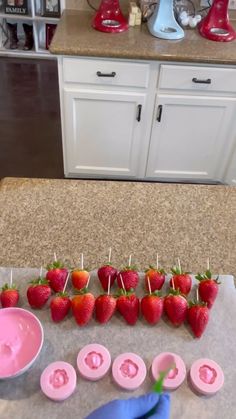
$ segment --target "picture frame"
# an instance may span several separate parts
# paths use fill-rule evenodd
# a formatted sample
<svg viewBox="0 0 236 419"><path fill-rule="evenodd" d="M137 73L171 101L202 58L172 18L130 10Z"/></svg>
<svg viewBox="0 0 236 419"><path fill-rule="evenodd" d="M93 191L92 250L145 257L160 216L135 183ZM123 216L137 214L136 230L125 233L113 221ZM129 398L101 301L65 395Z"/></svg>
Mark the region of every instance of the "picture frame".
<svg viewBox="0 0 236 419"><path fill-rule="evenodd" d="M28 15L28 0L4 0L4 9L5 13L11 15L9 14Z"/></svg>
<svg viewBox="0 0 236 419"><path fill-rule="evenodd" d="M47 50L48 50L52 40L54 34L57 26L57 24L46 23L45 27L46 31L46 45L45 45Z"/></svg>
<svg viewBox="0 0 236 419"><path fill-rule="evenodd" d="M42 16L47 17L60 17L61 13L60 6L60 0L42 0Z"/></svg>

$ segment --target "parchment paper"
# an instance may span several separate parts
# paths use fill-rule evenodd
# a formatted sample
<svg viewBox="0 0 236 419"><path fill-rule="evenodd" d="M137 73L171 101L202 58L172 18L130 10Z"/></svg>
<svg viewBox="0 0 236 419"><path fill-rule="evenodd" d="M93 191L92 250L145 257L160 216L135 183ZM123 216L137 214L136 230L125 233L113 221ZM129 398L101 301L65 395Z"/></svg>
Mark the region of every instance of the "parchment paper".
<svg viewBox="0 0 236 419"><path fill-rule="evenodd" d="M99 382L89 382L78 375L78 379L76 391L70 398L63 402L54 402L45 397L40 389L39 382L41 373L48 364L57 360L63 360L70 363L76 368L76 359L78 352L84 345L95 342L105 345L109 349L112 359L123 352L134 352L140 355L145 361L148 371L154 357L162 351L170 351L179 354L183 359L188 371L195 360L201 357L213 358L222 368L225 376L225 384L221 391L210 397L200 396L193 392L186 378L182 386L171 394L172 405L171 414L171 419L236 419L236 369L235 365L236 355L236 293L232 276L220 276L221 285L218 298L210 313L210 321L202 339L194 339L190 331L186 325L176 329L163 318L157 326L150 326L140 319L135 326L128 326L117 313L107 325L101 326L93 319L84 329L77 326L71 314L63 323L56 324L51 321L48 305L41 310L32 310L38 317L42 323L45 335L44 345L40 354L34 365L20 377L10 380L0 381L0 419L36 419L73 418L82 419L93 410L99 406L115 398L126 398L147 392L151 389L152 381L149 372L143 385L136 392L126 392L117 387L112 380L111 372ZM35 269L15 269L13 271L13 281L19 285L21 296L19 306L31 311L26 298L26 289L30 280L38 277L39 271ZM94 271L91 278L91 289L96 296L102 292ZM0 286L10 279L10 269L0 268ZM141 283L137 292L141 298L143 291ZM168 278L164 287L167 288Z"/></svg>

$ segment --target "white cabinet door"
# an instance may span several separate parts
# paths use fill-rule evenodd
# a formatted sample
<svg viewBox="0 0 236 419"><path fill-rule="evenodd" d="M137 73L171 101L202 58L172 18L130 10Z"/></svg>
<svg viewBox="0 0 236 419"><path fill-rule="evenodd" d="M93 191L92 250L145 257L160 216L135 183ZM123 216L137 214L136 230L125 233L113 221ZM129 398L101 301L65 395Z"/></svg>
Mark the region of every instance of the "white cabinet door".
<svg viewBox="0 0 236 419"><path fill-rule="evenodd" d="M118 177L124 176L130 178L137 176L138 168L140 159L139 152L142 135L143 119L145 100L145 94L128 93L112 91L83 89L76 89L64 88L63 92L64 118L63 122L64 130L64 150L65 154L64 158L66 175L71 176L78 174L85 175L107 177L113 176Z"/></svg>
<svg viewBox="0 0 236 419"><path fill-rule="evenodd" d="M225 183L230 184L228 185L236 186L236 148L235 148L229 160L229 164L226 171L226 175L224 179ZM235 133L235 147L236 145L236 131Z"/></svg>
<svg viewBox="0 0 236 419"><path fill-rule="evenodd" d="M229 152L234 135L232 124L236 110L236 99L212 97L175 95L164 95L158 94L156 101L148 161L146 172L146 176L150 178L170 179L179 180L183 179L196 180L211 180L218 181L222 180Z"/></svg>

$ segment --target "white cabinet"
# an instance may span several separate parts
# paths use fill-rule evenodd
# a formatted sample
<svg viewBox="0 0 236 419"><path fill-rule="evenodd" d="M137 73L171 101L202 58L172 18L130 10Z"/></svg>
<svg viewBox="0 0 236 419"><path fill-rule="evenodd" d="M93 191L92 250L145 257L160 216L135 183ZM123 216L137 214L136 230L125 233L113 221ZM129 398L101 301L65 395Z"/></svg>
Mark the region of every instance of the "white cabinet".
<svg viewBox="0 0 236 419"><path fill-rule="evenodd" d="M231 145L232 140L231 121L233 121L236 109L236 100L216 97L189 96L183 95L165 95L157 94L154 116L146 175L147 177L165 179L184 180L188 179L210 181L221 181L224 173L224 169L227 162L227 147Z"/></svg>
<svg viewBox="0 0 236 419"><path fill-rule="evenodd" d="M145 94L140 94L120 92L115 91L111 92L103 90L98 91L94 90L71 90L65 87L64 92L65 116L66 156L66 166L68 174L85 174L105 176L121 176L136 177L138 173L139 154L142 128L142 114L145 103Z"/></svg>
<svg viewBox="0 0 236 419"><path fill-rule="evenodd" d="M227 167L226 174L224 178L225 183L229 184L230 185L236 186L236 134L235 136L235 147L233 151L230 160L229 158L229 163Z"/></svg>

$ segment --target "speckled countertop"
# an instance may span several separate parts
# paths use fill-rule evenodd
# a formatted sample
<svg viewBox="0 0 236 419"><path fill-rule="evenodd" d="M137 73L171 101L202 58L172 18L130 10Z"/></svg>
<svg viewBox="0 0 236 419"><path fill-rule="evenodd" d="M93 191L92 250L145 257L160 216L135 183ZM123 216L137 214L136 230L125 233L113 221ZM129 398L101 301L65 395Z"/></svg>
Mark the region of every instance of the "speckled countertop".
<svg viewBox="0 0 236 419"><path fill-rule="evenodd" d="M108 34L97 31L91 27L91 23L94 13L89 11L66 10L63 14L50 47L50 52L54 54L104 57L153 60L192 62L228 64L236 65L236 41L224 43L210 41L205 39L199 35L197 30L185 30L185 39L174 41L161 40L150 35L146 24L142 24L141 27L131 27L128 31L118 34ZM236 19L231 22L236 28Z"/></svg>
<svg viewBox="0 0 236 419"><path fill-rule="evenodd" d="M92 269L105 261L110 245L113 250L113 263L118 266L127 263L130 252L140 271L155 260L156 251L160 253L160 262L168 270L175 261L177 257L181 258L183 268L194 272L205 269L207 256L211 259L212 269L215 273L236 274L236 188L227 186L188 185L114 181L68 180L49 180L6 178L0 182L0 266L29 267L44 266L53 259L53 252L56 251L59 258L66 261L73 266L78 264L80 253L84 251L85 263Z"/></svg>

